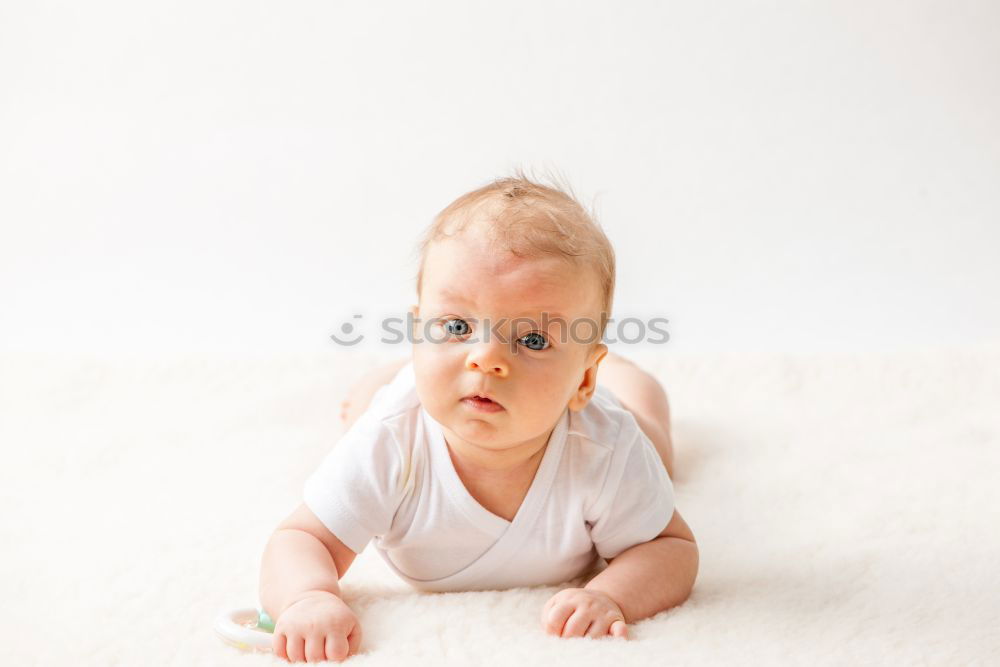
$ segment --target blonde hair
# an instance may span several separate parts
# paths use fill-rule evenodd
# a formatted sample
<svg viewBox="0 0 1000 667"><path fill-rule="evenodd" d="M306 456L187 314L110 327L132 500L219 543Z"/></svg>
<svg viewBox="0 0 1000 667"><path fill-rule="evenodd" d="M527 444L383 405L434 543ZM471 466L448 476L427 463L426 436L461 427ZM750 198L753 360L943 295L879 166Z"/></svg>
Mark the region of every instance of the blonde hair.
<svg viewBox="0 0 1000 667"><path fill-rule="evenodd" d="M427 251L435 241L460 235L473 225L484 230L491 246L519 257L555 256L564 259L577 268L588 269L598 278L601 291L600 334L595 344L602 339L611 313L615 284L615 253L601 226L595 220L595 216L580 204L567 183L549 173L547 178L553 185L546 185L535 181L518 168L512 176L499 178L484 186L462 195L437 214L423 234L417 247L419 266L416 277L416 289L419 300Z"/></svg>

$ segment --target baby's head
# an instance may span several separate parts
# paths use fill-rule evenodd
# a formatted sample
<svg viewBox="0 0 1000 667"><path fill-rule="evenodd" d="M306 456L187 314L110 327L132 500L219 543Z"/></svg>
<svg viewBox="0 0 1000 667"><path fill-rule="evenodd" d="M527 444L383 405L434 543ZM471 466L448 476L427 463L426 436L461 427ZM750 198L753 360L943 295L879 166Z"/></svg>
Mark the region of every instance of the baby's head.
<svg viewBox="0 0 1000 667"><path fill-rule="evenodd" d="M509 449L532 442L543 443L566 408L577 411L585 407L596 387L597 368L608 349L601 341L611 310L615 280L615 255L606 235L579 203L563 189L537 184L518 172L460 197L436 216L420 244L420 266L417 277L418 304L411 308L418 324L414 334L413 360L418 394L425 409L453 437L473 446L493 450ZM494 400L491 407L466 398L485 393Z"/></svg>

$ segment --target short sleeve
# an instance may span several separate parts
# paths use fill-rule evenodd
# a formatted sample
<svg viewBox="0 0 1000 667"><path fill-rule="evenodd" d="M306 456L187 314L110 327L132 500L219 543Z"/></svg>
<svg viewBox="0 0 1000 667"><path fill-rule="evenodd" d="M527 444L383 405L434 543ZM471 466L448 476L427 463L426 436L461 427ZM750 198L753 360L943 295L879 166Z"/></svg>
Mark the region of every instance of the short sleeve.
<svg viewBox="0 0 1000 667"><path fill-rule="evenodd" d="M611 559L632 546L652 540L669 524L674 512L674 496L673 485L653 444L640 430L631 444L613 456L603 491L593 510L590 534L598 553L602 558Z"/></svg>
<svg viewBox="0 0 1000 667"><path fill-rule="evenodd" d="M341 437L314 472L307 478L303 492L303 502L331 532L355 553L360 553L373 537L383 535L388 532L401 499L400 489L403 466L402 453L393 435L383 422L369 411L362 414L346 433Z"/></svg>

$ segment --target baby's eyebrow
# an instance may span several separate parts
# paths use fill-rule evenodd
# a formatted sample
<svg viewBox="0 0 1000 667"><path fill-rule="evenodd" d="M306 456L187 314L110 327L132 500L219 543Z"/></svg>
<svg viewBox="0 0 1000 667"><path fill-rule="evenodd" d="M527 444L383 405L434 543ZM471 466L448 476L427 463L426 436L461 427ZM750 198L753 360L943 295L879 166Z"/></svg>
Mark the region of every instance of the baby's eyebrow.
<svg viewBox="0 0 1000 667"><path fill-rule="evenodd" d="M470 301L461 293L442 288L438 292L439 301L443 307L452 303L464 305L469 305ZM546 313L550 321L560 319L565 321L569 318L561 312L550 310L540 306L534 309L528 308L521 312L521 314L511 316L511 319L526 317L538 313Z"/></svg>
<svg viewBox="0 0 1000 667"><path fill-rule="evenodd" d="M463 293L455 292L443 288L438 291L439 300L445 301L449 300L460 303L467 304L468 302Z"/></svg>
<svg viewBox="0 0 1000 667"><path fill-rule="evenodd" d="M500 317L507 319L508 321L519 320L526 320L532 323L536 323L541 324L541 318L537 317L536 314L542 314L546 315L545 319L547 324L552 324L561 321L565 323L570 319L562 313L539 309L534 311L530 310L523 311L521 314L509 315L501 315ZM453 304L443 302L440 308L446 309Z"/></svg>
<svg viewBox="0 0 1000 667"><path fill-rule="evenodd" d="M524 311L527 313L543 313L548 315L549 322L559 319L566 320L566 316L559 312L544 310L546 309L540 309L533 311ZM521 315L520 317L524 317L527 315Z"/></svg>

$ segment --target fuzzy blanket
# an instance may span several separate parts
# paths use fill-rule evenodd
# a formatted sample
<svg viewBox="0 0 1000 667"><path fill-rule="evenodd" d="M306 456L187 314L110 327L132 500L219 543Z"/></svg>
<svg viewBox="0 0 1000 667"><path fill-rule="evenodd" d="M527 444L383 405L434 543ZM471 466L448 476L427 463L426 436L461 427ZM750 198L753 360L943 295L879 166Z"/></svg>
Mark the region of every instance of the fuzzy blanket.
<svg viewBox="0 0 1000 667"><path fill-rule="evenodd" d="M539 610L557 588L442 594L417 594L395 579L370 549L359 557L342 586L364 629L362 652L350 664L556 665L709 664L998 664L1000 603L1000 343L956 348L920 348L890 354L754 355L679 355L667 350L618 349L651 369L663 381L672 402L677 457L676 500L701 545L701 569L693 595L686 604L630 626L631 640L558 639L542 633ZM348 386L369 366L401 352L334 350L327 354L263 358L91 359L0 355L0 494L3 500L0 590L4 665L275 665L277 657L241 653L213 636L212 621L224 609L256 606L259 560L270 531L299 502L302 482L340 435L337 406Z"/></svg>

